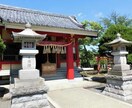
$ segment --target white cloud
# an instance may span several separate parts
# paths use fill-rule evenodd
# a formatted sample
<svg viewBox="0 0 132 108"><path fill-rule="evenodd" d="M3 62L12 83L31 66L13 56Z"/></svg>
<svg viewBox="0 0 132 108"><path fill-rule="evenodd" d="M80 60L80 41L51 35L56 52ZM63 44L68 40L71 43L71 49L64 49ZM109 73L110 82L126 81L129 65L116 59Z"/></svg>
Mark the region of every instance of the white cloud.
<svg viewBox="0 0 132 108"><path fill-rule="evenodd" d="M84 14L80 12L80 13L77 14L78 17L80 17Z"/></svg>
<svg viewBox="0 0 132 108"><path fill-rule="evenodd" d="M76 16L78 20L82 21L86 19L86 15L81 12L75 15Z"/></svg>
<svg viewBox="0 0 132 108"><path fill-rule="evenodd" d="M96 18L100 18L104 16L102 12L99 12L95 14L95 16Z"/></svg>

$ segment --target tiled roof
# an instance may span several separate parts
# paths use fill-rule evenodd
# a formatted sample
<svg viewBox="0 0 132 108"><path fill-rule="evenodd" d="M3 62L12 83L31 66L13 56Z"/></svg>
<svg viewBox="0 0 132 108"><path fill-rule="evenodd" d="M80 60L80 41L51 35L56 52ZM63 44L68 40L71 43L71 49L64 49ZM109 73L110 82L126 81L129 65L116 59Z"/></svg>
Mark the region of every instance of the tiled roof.
<svg viewBox="0 0 132 108"><path fill-rule="evenodd" d="M26 24L28 22L33 25L42 26L54 27L63 28L74 29L78 29L82 30L84 29L81 24L76 21L75 18L68 16L61 15L57 14L48 13L41 11L34 10L17 7L14 7L5 5L1 5L0 3L0 18L4 21L9 23L13 23Z"/></svg>

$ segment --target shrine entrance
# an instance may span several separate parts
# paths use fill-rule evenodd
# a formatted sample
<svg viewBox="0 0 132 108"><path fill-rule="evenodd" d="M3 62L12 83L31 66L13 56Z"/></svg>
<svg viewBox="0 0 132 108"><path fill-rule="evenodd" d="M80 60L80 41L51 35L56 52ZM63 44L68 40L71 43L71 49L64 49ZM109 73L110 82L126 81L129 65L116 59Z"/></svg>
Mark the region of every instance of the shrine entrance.
<svg viewBox="0 0 132 108"><path fill-rule="evenodd" d="M53 64L54 64L56 68L56 53L49 53L43 54L43 46L37 46L37 50L39 50L39 54L36 55L36 68L40 70L40 73L42 77L44 73L41 71L43 71L42 66L43 65L47 63L49 63L46 65L50 64L48 65ZM55 74L56 71L52 72L48 72L48 73L45 71L45 74L51 74Z"/></svg>
<svg viewBox="0 0 132 108"><path fill-rule="evenodd" d="M39 54L36 55L37 66L36 64L37 69L39 69L42 77L49 75L53 75L54 73L54 76L57 72L57 68L60 68L61 60L60 55L65 54L66 54L66 48L67 44L63 42L59 42L47 41L43 41L39 43L38 42L37 50L39 50Z"/></svg>

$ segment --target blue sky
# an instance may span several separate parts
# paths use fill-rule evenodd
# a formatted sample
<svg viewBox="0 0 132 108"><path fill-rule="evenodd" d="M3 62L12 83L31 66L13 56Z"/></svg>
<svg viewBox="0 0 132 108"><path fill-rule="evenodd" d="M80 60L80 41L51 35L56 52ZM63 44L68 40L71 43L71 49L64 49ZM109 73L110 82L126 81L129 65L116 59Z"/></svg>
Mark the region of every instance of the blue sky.
<svg viewBox="0 0 132 108"><path fill-rule="evenodd" d="M28 8L33 9L40 10L48 12L61 14L68 15L73 15L77 17L77 18L80 22L84 20L97 21L99 21L100 17L106 17L110 15L113 11L115 11L120 14L123 15L127 15L128 17L132 17L132 0L0 0L0 4L10 5L20 7Z"/></svg>

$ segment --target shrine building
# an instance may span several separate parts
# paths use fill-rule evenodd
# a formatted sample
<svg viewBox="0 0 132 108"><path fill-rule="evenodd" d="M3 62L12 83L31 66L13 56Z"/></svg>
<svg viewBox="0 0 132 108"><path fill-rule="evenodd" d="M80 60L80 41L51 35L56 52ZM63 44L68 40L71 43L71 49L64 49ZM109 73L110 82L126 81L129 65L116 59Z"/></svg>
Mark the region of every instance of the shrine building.
<svg viewBox="0 0 132 108"><path fill-rule="evenodd" d="M21 60L22 58L20 54L19 56L19 51L21 48L21 43L13 40L12 32L20 32L24 30L27 23L31 24L31 29L37 33L39 34L46 35L46 38L39 42L38 42L36 47L39 52L36 56L36 68L40 70L40 72L41 76L46 77L51 77L57 75L58 71L61 70L65 70L65 72L62 76L68 79L74 79L76 74L76 70L79 65L80 67L79 52L79 44L78 42L79 38L85 38L86 36L95 37L97 36L97 32L92 30L84 29L83 25L77 21L75 17L73 16L68 16L57 14L49 13L41 11L23 8L4 5L0 5L0 35L1 37L4 41L6 45L6 49L0 58L0 73L5 71L1 71L3 70L8 70L8 72L12 73L22 68L21 65ZM32 43L33 42L27 42L24 47L30 48L34 47Z"/></svg>

